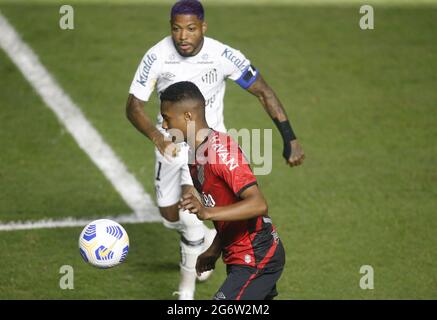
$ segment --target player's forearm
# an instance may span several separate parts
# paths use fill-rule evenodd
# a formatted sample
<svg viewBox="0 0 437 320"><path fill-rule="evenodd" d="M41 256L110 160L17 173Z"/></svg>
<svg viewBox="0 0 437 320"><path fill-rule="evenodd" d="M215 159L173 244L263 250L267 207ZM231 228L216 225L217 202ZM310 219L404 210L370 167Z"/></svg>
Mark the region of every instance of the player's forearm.
<svg viewBox="0 0 437 320"><path fill-rule="evenodd" d="M256 80L248 89L249 92L256 96L259 100L261 104L272 119L276 119L281 122L288 120L287 114L280 101L271 87L265 81L261 74L258 74L258 78Z"/></svg>
<svg viewBox="0 0 437 320"><path fill-rule="evenodd" d="M267 84L261 75L259 74L257 79L248 89L249 92L258 97L258 99L277 127L283 139L285 145L289 148L289 142L297 139L292 129L285 110L282 104L271 87Z"/></svg>
<svg viewBox="0 0 437 320"><path fill-rule="evenodd" d="M257 96L264 108L273 120L281 135L283 142L283 156L289 164L293 166L301 164L304 157L304 154L300 146L297 142L297 139L283 106L274 92L259 74L257 79L248 89L251 93ZM291 149L293 144L294 151Z"/></svg>
<svg viewBox="0 0 437 320"><path fill-rule="evenodd" d="M154 141L155 145L157 140L162 138L162 134L159 131L155 126L151 119L145 114L144 109L144 103L137 99L133 95L129 95L126 107L126 115L129 120L135 127L139 131L149 138L153 143Z"/></svg>
<svg viewBox="0 0 437 320"><path fill-rule="evenodd" d="M207 208L206 207L208 219L214 221L234 221L245 220L253 218L267 213L267 204L263 198L255 197L251 198L247 198L233 204L226 206Z"/></svg>
<svg viewBox="0 0 437 320"><path fill-rule="evenodd" d="M209 253L218 257L221 253L222 250L221 241L218 233L217 233L212 243L208 249L207 248L208 253Z"/></svg>
<svg viewBox="0 0 437 320"><path fill-rule="evenodd" d="M272 90L271 93L265 93L264 98L260 98L265 108L274 122L279 131L284 142L288 146L290 141L296 140L296 137L283 107L279 100L276 96ZM263 95L260 96L263 97Z"/></svg>
<svg viewBox="0 0 437 320"><path fill-rule="evenodd" d="M272 119L276 119L281 122L284 121L288 120L288 117L285 110L282 105L279 99L271 88L267 86L260 94L258 97L262 105L266 111Z"/></svg>

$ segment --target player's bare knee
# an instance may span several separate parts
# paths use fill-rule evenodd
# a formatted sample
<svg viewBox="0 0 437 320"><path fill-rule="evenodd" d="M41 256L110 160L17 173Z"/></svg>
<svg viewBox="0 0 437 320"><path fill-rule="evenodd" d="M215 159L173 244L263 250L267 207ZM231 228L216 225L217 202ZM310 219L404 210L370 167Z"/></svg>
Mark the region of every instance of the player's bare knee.
<svg viewBox="0 0 437 320"><path fill-rule="evenodd" d="M159 210L161 214L162 218L163 225L167 228L173 230L175 230L180 233L182 230L182 225L179 218L179 210L177 204L176 205L165 207L159 207Z"/></svg>
<svg viewBox="0 0 437 320"><path fill-rule="evenodd" d="M159 207L159 210L162 217L168 221L173 222L179 221L179 212L178 203L174 204L175 205L164 207Z"/></svg>
<svg viewBox="0 0 437 320"><path fill-rule="evenodd" d="M162 217L162 221L164 226L168 229L175 230L180 233L182 229L182 226L179 220L177 221L170 221Z"/></svg>

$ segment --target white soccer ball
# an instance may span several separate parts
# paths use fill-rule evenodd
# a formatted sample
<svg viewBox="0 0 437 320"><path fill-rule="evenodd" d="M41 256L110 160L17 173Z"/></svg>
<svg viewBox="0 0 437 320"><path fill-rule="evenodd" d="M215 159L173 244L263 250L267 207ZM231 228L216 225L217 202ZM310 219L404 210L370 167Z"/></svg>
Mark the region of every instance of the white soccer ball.
<svg viewBox="0 0 437 320"><path fill-rule="evenodd" d="M129 239L126 231L121 225L114 221L107 219L99 219L88 224L83 230L79 239L79 246L80 254L87 263L99 268L108 268L113 267L123 262L127 256L129 248Z"/></svg>

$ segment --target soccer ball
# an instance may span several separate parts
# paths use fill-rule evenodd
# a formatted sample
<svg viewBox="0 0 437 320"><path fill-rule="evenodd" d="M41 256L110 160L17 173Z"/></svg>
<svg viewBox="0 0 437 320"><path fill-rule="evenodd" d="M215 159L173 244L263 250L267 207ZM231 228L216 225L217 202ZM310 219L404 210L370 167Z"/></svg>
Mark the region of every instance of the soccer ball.
<svg viewBox="0 0 437 320"><path fill-rule="evenodd" d="M124 228L116 222L108 219L100 219L92 222L87 225L80 234L79 245L80 254L87 263L99 268L108 268L113 267L123 262L127 256L129 248L129 238Z"/></svg>

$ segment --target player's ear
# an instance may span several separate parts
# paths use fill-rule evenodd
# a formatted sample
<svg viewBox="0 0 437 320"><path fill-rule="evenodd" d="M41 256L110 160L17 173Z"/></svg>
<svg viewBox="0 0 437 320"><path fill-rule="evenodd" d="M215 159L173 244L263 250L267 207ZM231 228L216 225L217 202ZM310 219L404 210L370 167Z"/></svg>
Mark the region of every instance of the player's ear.
<svg viewBox="0 0 437 320"><path fill-rule="evenodd" d="M193 119L192 113L188 111L186 112L184 112L184 119L187 121L192 121Z"/></svg>
<svg viewBox="0 0 437 320"><path fill-rule="evenodd" d="M205 34L207 30L207 23L208 22L204 21L202 23L202 33Z"/></svg>

